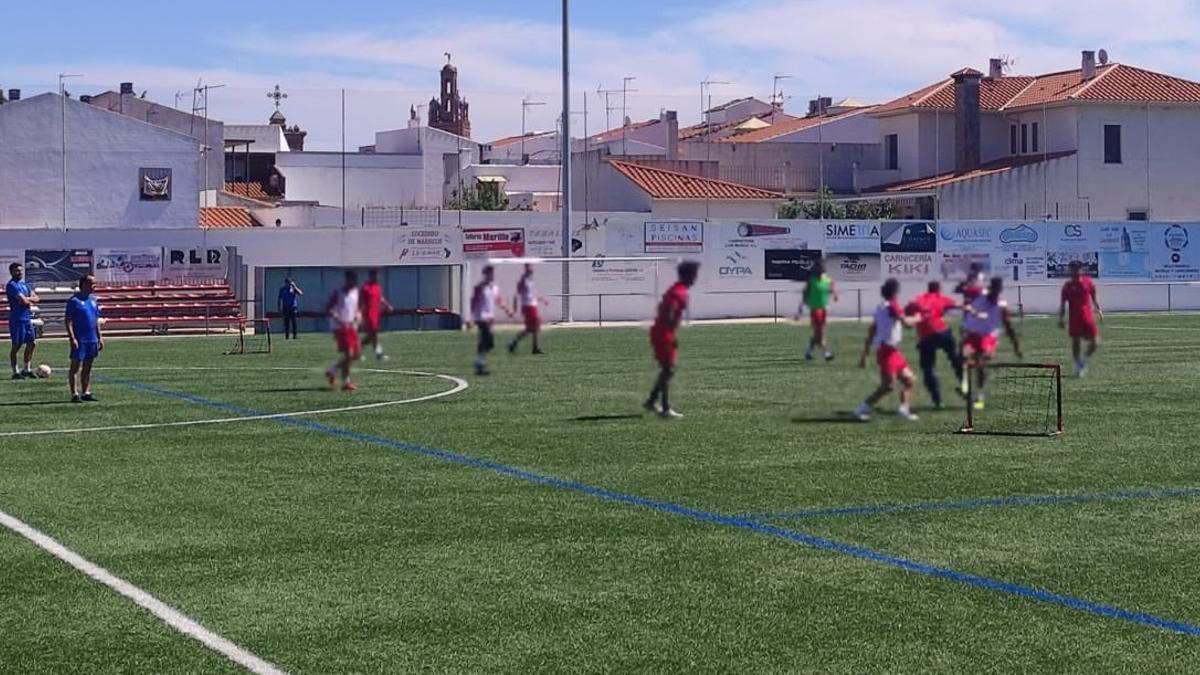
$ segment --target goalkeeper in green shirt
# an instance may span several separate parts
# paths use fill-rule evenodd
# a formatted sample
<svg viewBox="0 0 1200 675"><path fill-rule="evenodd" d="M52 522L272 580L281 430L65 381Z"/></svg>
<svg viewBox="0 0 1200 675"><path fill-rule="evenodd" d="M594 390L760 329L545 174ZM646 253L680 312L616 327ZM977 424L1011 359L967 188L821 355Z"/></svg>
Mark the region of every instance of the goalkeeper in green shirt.
<svg viewBox="0 0 1200 675"><path fill-rule="evenodd" d="M832 279L826 272L822 260L817 262L806 283L803 304L800 309L802 314L805 306L809 309L812 334L804 359L811 361L814 357L814 349L820 347L827 362L835 358L828 346L826 336L827 312L830 301L837 302L838 296Z"/></svg>

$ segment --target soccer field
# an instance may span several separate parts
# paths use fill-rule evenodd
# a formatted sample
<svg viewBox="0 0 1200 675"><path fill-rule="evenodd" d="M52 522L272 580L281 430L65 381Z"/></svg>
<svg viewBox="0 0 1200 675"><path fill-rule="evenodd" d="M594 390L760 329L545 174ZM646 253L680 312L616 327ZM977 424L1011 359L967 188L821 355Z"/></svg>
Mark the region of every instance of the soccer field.
<svg viewBox="0 0 1200 675"><path fill-rule="evenodd" d="M1088 379L1064 379L1066 434L1061 438L967 437L951 433L964 421L962 409L931 411L924 391L917 395L918 424L894 419L894 395L869 425L844 420L875 384L875 372L856 368L866 325L833 324L834 363L803 361L807 329L791 325L697 326L682 330L680 371L671 398L686 419L670 423L639 412L655 373L645 329L559 330L546 333L546 356L494 354L490 379L470 376L473 334L409 333L384 336L392 362L363 361L358 394L329 391L320 371L332 361L332 341L324 334L276 344L273 356L225 357L228 338L112 340L98 363L97 404L66 404L62 342L45 342L38 357L60 368L50 381L0 382L0 509L246 651L286 672L812 672L817 673L1200 672L1200 365L1200 316L1111 316ZM0 527L0 672L245 672L242 668L11 531ZM1070 363L1067 340L1050 319L1029 319L1022 325L1027 360Z"/></svg>

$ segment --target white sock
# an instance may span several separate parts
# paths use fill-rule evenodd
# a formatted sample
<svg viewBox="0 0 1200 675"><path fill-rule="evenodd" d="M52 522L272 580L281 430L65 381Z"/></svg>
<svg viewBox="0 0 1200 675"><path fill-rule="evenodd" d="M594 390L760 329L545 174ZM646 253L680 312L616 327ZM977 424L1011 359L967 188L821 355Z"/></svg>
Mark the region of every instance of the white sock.
<svg viewBox="0 0 1200 675"><path fill-rule="evenodd" d="M908 404L900 404L898 412L902 415L906 415L910 414L910 408Z"/></svg>
<svg viewBox="0 0 1200 675"><path fill-rule="evenodd" d="M384 352L383 348L380 346L376 346L374 351L376 355L382 355Z"/></svg>
<svg viewBox="0 0 1200 675"><path fill-rule="evenodd" d="M24 364L24 371L25 373L29 373L31 369L31 366L30 361L25 361Z"/></svg>

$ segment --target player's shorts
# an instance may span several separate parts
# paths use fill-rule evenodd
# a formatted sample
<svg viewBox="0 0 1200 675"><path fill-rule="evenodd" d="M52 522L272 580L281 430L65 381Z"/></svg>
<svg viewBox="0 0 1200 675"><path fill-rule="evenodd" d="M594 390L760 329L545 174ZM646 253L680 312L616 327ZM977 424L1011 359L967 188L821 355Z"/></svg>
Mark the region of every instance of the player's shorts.
<svg viewBox="0 0 1200 675"><path fill-rule="evenodd" d="M896 377L909 368L909 365L904 355L898 348L886 344L878 346L877 353L877 362L879 366L881 376L889 379Z"/></svg>
<svg viewBox="0 0 1200 675"><path fill-rule="evenodd" d="M361 347L359 335L356 327L348 325L338 327L334 332L334 337L339 351L353 358L359 357L361 351Z"/></svg>
<svg viewBox="0 0 1200 675"><path fill-rule="evenodd" d="M675 365L677 361L677 343L676 338L673 332L651 329L651 343L653 350L655 360L662 366L666 367Z"/></svg>
<svg viewBox="0 0 1200 675"><path fill-rule="evenodd" d="M36 343L36 332L31 320L21 321L10 324L10 335L13 346L22 346Z"/></svg>
<svg viewBox="0 0 1200 675"><path fill-rule="evenodd" d="M824 327L827 322L827 308L814 308L810 310L810 324L814 327Z"/></svg>
<svg viewBox="0 0 1200 675"><path fill-rule="evenodd" d="M95 360L99 355L100 351L98 342L80 342L78 348L72 347L70 350L69 359L72 361L78 361L83 362Z"/></svg>
<svg viewBox="0 0 1200 675"><path fill-rule="evenodd" d="M378 333L381 329L382 319L379 314L363 314L363 330L367 333Z"/></svg>
<svg viewBox="0 0 1200 675"><path fill-rule="evenodd" d="M541 320L539 308L535 306L522 307L525 331L533 333L539 332L541 327Z"/></svg>
<svg viewBox="0 0 1200 675"><path fill-rule="evenodd" d="M1090 321L1079 319L1072 317L1069 322L1069 335L1073 338L1093 341L1097 339L1099 335L1099 330L1098 325L1094 319Z"/></svg>
<svg viewBox="0 0 1200 675"><path fill-rule="evenodd" d="M997 336L993 335L979 335L968 332L963 341L963 352L964 356L982 355L989 358L995 356L999 341Z"/></svg>

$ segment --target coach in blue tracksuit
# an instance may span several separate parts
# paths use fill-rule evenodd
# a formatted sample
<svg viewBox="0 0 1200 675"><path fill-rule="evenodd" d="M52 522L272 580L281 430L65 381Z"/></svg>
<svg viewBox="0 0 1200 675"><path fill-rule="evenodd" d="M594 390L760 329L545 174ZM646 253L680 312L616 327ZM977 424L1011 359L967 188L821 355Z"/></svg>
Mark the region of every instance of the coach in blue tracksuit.
<svg viewBox="0 0 1200 675"><path fill-rule="evenodd" d="M72 403L93 402L97 400L93 395L90 388L93 361L97 358L104 345L99 321L100 309L93 292L95 283L94 277L89 274L81 278L78 292L67 301L65 323L70 343L70 367L68 379ZM80 381L77 389L77 376Z"/></svg>
<svg viewBox="0 0 1200 675"><path fill-rule="evenodd" d="M304 295L303 291L292 278L286 278L278 294L278 307L284 322L284 339L298 339L298 323L297 318L300 306L300 298Z"/></svg>
<svg viewBox="0 0 1200 675"><path fill-rule="evenodd" d="M13 380L25 379L34 377L31 371L31 362L36 346L36 335L32 320L33 316L32 309L39 299L30 286L24 279L23 265L19 263L12 263L9 268L11 279L6 286L6 295L9 308L8 322L12 344L10 355L10 363ZM23 369L18 370L18 354L24 346Z"/></svg>

